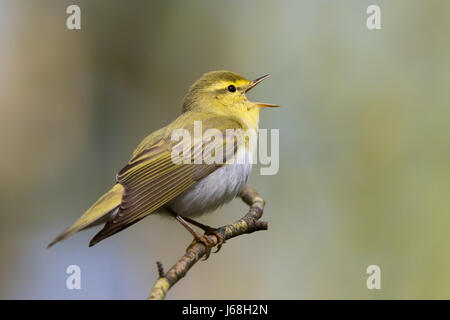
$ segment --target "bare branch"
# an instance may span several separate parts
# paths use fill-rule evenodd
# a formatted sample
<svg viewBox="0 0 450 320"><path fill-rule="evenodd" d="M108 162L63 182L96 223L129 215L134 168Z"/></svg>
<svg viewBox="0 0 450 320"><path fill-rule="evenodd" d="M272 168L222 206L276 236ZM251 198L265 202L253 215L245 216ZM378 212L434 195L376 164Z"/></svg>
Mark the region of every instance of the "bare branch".
<svg viewBox="0 0 450 320"><path fill-rule="evenodd" d="M233 223L219 228L218 232L222 234L226 240L245 234L261 230L267 230L268 226L267 222L259 220L263 213L265 202L258 194L255 190L245 185L239 195L243 201L250 206L249 210L244 217ZM204 244L199 242L194 245L189 247L185 254L179 259L177 263L173 266L164 274L161 262L157 262L159 276L148 298L151 300L163 300L171 287L187 274L191 267L201 259L205 253L205 248ZM219 242L215 235L208 235L208 238L216 244Z"/></svg>

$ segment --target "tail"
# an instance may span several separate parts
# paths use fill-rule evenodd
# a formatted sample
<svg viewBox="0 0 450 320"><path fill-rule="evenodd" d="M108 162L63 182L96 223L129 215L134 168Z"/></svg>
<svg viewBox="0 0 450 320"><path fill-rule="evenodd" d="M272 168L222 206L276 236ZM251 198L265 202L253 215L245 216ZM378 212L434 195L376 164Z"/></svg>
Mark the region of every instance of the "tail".
<svg viewBox="0 0 450 320"><path fill-rule="evenodd" d="M122 200L122 196L124 188L121 184L117 183L113 188L101 197L71 226L64 231L53 240L47 247L48 248L52 246L56 243L65 239L71 235L81 230L97 225L106 221L109 217L117 208L120 204Z"/></svg>

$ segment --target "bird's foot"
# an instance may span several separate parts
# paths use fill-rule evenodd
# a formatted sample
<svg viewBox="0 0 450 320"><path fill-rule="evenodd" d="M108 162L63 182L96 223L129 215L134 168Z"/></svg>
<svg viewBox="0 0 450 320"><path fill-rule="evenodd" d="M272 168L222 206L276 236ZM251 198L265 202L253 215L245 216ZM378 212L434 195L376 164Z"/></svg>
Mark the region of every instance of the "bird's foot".
<svg viewBox="0 0 450 320"><path fill-rule="evenodd" d="M197 233L194 235L194 239L191 244L190 244L186 250L187 251L193 246L198 243L202 243L205 247L205 256L203 260L207 260L209 258L211 251L211 250L215 245L214 241L210 240L207 234L201 235Z"/></svg>
<svg viewBox="0 0 450 320"><path fill-rule="evenodd" d="M220 234L219 229L210 227L208 227L205 231L205 235L214 235L217 239L217 248L215 252L215 253L219 252L222 246L226 241L226 240L225 236L221 233Z"/></svg>
<svg viewBox="0 0 450 320"><path fill-rule="evenodd" d="M194 220L186 217L183 217L186 221L200 228L205 231L205 233L202 237L207 239L206 242L210 240L206 237L209 235L214 235L217 239L217 248L215 252L216 254L220 250L222 246L226 241L226 240L225 236L221 233L220 233L218 228L214 228L207 225L205 225ZM203 241L198 240L201 242L207 247L207 254L205 260L208 258L212 247L209 248L207 244ZM194 242L197 238L196 235L195 237L194 235Z"/></svg>
<svg viewBox="0 0 450 320"><path fill-rule="evenodd" d="M225 236L223 235L215 228L208 227L203 235L201 235L197 233L194 235L194 239L187 249L188 250L194 245L200 242L201 243L205 245L205 258L202 260L206 260L209 258L211 251L214 246L218 246L215 252L216 254L221 248L223 243L225 243ZM215 241L210 240L209 235L214 235L217 239L217 243L213 242Z"/></svg>

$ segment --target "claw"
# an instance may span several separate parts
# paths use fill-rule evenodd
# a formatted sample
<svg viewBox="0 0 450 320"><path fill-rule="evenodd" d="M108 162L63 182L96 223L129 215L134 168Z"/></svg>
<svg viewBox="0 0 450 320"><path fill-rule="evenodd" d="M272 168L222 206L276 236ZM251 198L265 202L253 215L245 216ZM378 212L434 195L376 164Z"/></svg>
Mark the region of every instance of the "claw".
<svg viewBox="0 0 450 320"><path fill-rule="evenodd" d="M214 246L214 242L209 240L209 239L206 234L204 235L198 235L194 237L194 239L187 249L188 250L194 245L199 242L203 244L205 247L205 256L203 259L203 260L207 260L209 258L211 251L211 250Z"/></svg>
<svg viewBox="0 0 450 320"><path fill-rule="evenodd" d="M210 234L215 235L218 240L217 245L217 249L213 252L215 253L219 252L222 246L226 241L226 240L225 236L220 233L217 229L213 229L213 230L206 234Z"/></svg>
<svg viewBox="0 0 450 320"><path fill-rule="evenodd" d="M225 236L220 233L217 228L215 228L204 226L207 228L204 228L205 234L206 235L214 235L217 239L217 249L213 252L215 253L219 252L222 246L226 241L226 240Z"/></svg>
<svg viewBox="0 0 450 320"><path fill-rule="evenodd" d="M209 257L211 249L214 245L206 236L209 235L214 235L217 239L217 248L215 253L219 252L226 239L225 236L220 233L217 228L215 228L205 225L187 217L182 217L183 221L186 221L204 230L205 232L203 236L197 235L199 234L192 230L190 231L194 236L194 240L192 244L187 248L189 249L192 245L196 243L196 240L204 244L206 248L206 256L205 260Z"/></svg>

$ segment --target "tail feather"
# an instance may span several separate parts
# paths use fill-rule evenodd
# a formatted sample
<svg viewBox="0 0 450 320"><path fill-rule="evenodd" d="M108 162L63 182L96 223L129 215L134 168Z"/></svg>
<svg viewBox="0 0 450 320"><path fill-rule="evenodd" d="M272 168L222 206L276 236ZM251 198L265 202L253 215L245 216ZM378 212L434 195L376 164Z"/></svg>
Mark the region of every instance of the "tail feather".
<svg viewBox="0 0 450 320"><path fill-rule="evenodd" d="M82 230L99 224L104 222L108 219L110 215L114 213L120 204L122 200L122 196L124 188L121 184L117 183L113 188L97 200L75 223L64 231L53 240L48 246L48 248L52 246L56 243L65 239L71 235L77 232Z"/></svg>

